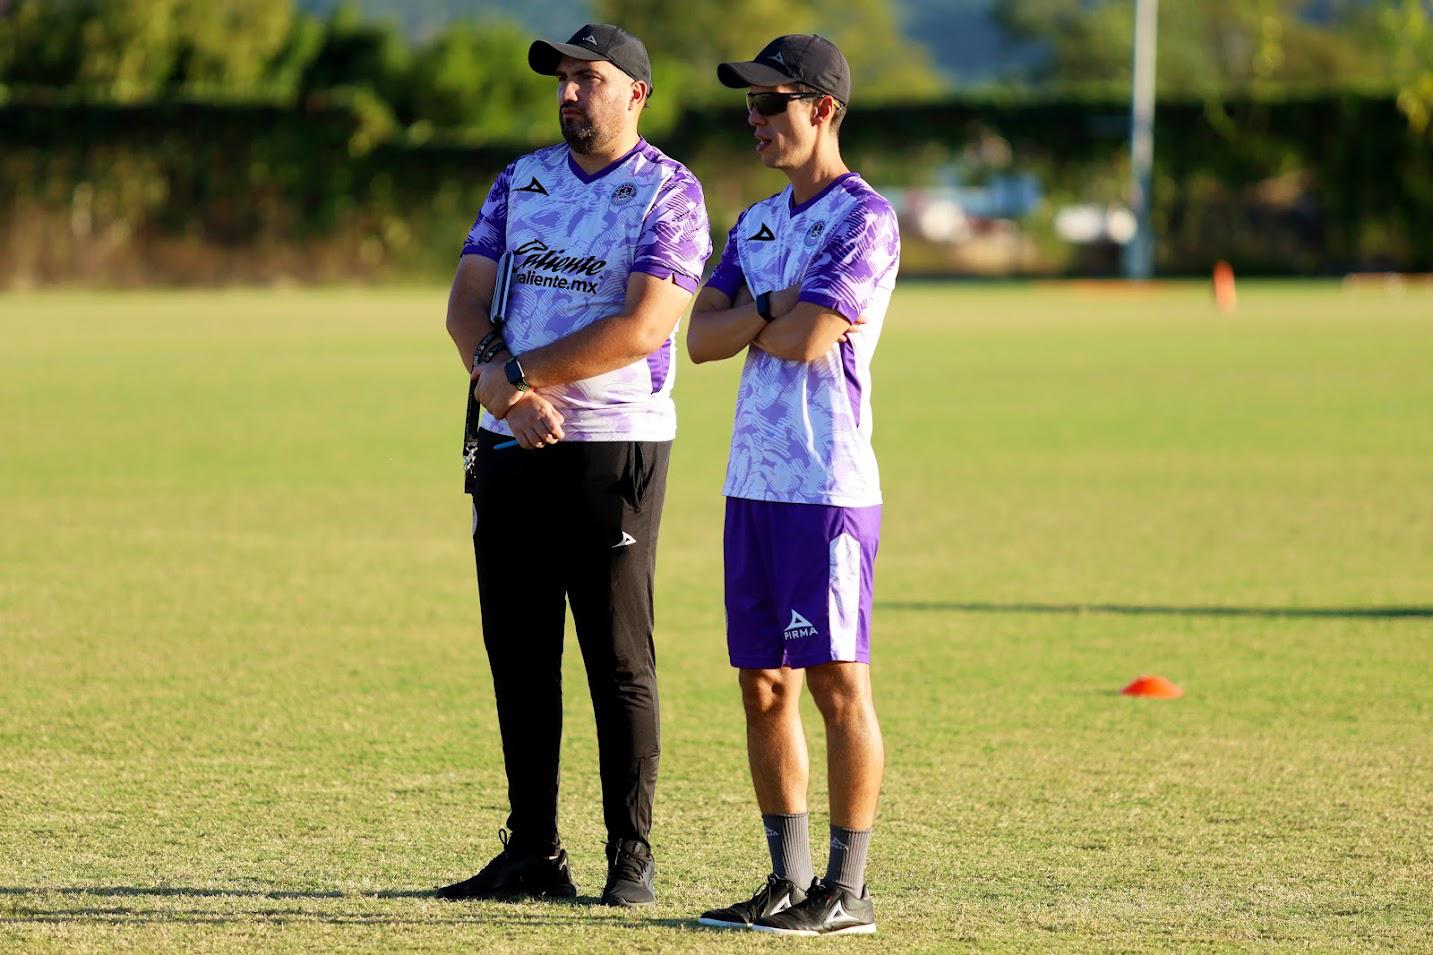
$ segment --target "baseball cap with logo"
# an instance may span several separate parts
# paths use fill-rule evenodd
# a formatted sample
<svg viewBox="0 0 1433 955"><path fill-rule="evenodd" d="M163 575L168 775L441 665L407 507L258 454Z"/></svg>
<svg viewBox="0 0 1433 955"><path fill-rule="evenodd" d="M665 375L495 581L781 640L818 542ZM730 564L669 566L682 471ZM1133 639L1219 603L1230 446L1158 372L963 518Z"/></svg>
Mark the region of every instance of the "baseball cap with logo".
<svg viewBox="0 0 1433 955"><path fill-rule="evenodd" d="M528 52L528 64L537 73L544 75L555 75L558 63L565 56L587 61L609 61L631 77L646 84L650 95L652 88L650 61L645 46L639 39L616 26L608 24L586 24L564 44L539 39L532 43Z"/></svg>
<svg viewBox="0 0 1433 955"><path fill-rule="evenodd" d="M849 102L851 87L850 69L847 60L834 43L818 35L797 34L781 36L767 44L753 61L720 63L717 71L720 82L727 87L738 88L752 85L771 86L799 82L832 96L843 105Z"/></svg>

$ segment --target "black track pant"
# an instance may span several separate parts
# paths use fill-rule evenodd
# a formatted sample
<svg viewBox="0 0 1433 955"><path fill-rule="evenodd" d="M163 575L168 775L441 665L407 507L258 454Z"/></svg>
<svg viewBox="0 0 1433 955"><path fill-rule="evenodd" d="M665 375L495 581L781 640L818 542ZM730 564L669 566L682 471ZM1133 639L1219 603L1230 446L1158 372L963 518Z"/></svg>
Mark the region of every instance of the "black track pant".
<svg viewBox="0 0 1433 955"><path fill-rule="evenodd" d="M564 442L538 450L493 449L504 437L483 430L477 457L474 542L484 639L492 671L509 788L509 828L520 844L556 843L559 752L562 723L561 673L566 601L571 604L596 719L605 824L610 838L648 840L659 754L659 719L653 636L653 587L656 549L671 442Z"/></svg>

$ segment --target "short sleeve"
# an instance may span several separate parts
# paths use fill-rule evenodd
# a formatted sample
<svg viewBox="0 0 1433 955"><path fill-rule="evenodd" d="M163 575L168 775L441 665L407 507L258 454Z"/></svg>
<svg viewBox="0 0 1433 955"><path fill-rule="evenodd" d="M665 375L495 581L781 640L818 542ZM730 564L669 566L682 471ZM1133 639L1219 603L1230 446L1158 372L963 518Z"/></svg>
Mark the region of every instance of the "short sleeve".
<svg viewBox="0 0 1433 955"><path fill-rule="evenodd" d="M729 299L734 299L738 289L746 282L740 262L739 251L739 231L745 216L744 211L728 234L721 259L705 286L724 293Z"/></svg>
<svg viewBox="0 0 1433 955"><path fill-rule="evenodd" d="M853 323L864 313L881 281L898 264L900 253L899 231L895 215L889 204L878 196L860 203L833 233L807 268L797 301L811 302L839 313Z"/></svg>
<svg viewBox="0 0 1433 955"><path fill-rule="evenodd" d="M706 261L712 250L707 214L700 183L683 168L663 185L645 221L633 259L632 270L671 280L692 293L697 289Z"/></svg>
<svg viewBox="0 0 1433 955"><path fill-rule="evenodd" d="M497 261L505 251L508 195L515 164L509 164L496 179L467 237L461 255L477 254Z"/></svg>

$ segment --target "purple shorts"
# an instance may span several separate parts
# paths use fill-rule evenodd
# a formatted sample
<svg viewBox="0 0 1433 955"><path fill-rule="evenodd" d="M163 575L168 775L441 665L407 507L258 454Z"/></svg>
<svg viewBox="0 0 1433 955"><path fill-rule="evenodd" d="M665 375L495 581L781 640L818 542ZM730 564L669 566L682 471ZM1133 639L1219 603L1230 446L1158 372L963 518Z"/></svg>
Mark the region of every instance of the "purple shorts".
<svg viewBox="0 0 1433 955"><path fill-rule="evenodd" d="M874 563L878 546L882 510L880 506L858 508L727 498L724 535L727 638L731 665L740 668L801 668L839 661L869 662Z"/></svg>

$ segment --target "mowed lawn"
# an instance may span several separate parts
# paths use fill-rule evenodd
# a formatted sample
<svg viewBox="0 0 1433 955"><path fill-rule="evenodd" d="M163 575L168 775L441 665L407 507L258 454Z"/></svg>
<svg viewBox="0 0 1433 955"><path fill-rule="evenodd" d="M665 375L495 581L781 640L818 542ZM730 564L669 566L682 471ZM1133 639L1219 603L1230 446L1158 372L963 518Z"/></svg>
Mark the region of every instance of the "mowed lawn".
<svg viewBox="0 0 1433 955"><path fill-rule="evenodd" d="M722 637L720 489L737 366L680 366L678 436L659 563L658 641L664 754L656 808L659 905L637 914L584 904L450 904L428 897L430 887L471 874L496 852L505 796L489 677L477 625L468 511L458 472L462 371L441 327L446 290L15 294L0 298L0 950L762 952L825 945L870 952L1428 949L1433 902L1433 293L1344 292L1337 284L1243 286L1237 315L1217 315L1203 287L909 285L898 292L876 363L875 420L887 515L877 572L874 681L890 761L869 872L881 931L875 938L807 941L699 930L699 911L750 893L769 869L746 769L742 716ZM594 732L575 641L568 642L562 828L586 904L604 880ZM1116 691L1140 673L1163 673L1187 690L1176 702L1129 700ZM823 735L809 705L815 845L826 827ZM554 543L514 540L512 556L541 573Z"/></svg>

